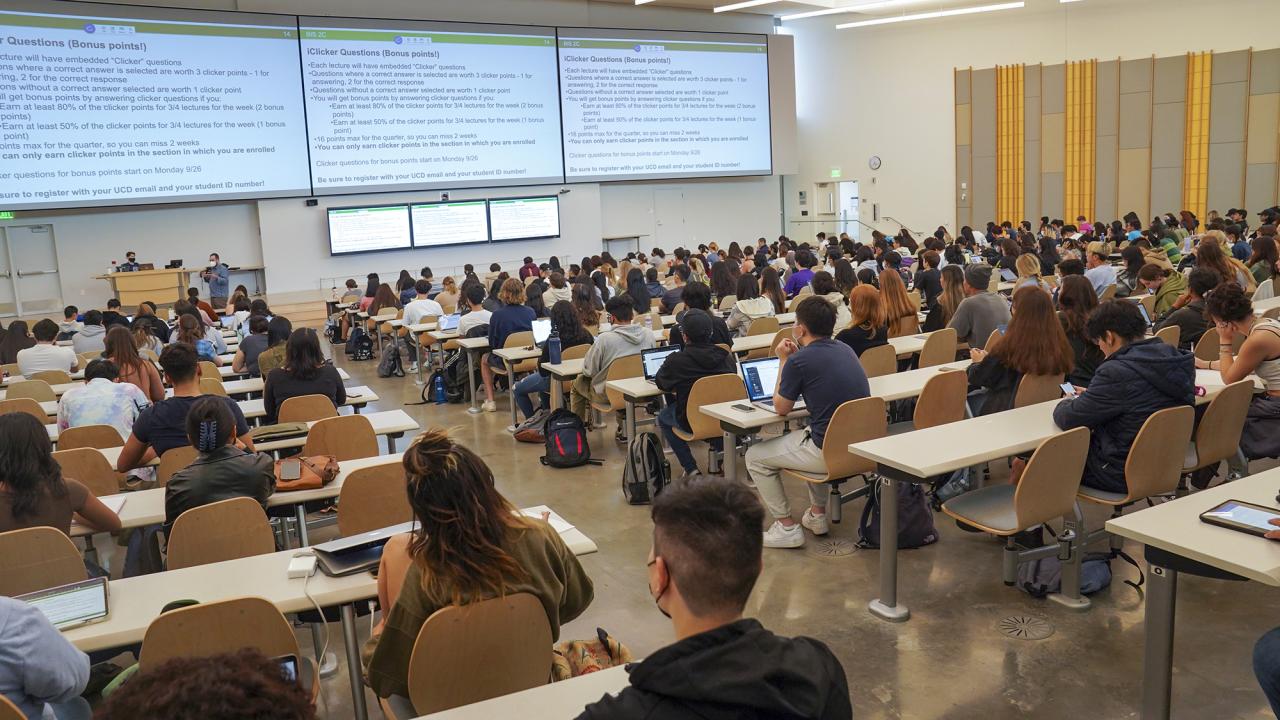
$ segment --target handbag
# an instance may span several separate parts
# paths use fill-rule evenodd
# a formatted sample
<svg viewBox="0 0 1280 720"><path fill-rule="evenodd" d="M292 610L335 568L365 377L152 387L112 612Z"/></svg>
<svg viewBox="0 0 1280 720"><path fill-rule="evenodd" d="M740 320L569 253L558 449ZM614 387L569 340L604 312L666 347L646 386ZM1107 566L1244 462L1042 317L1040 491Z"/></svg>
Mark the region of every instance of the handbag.
<svg viewBox="0 0 1280 720"><path fill-rule="evenodd" d="M274 473L276 480L276 491L281 492L319 489L335 479L339 471L339 466L335 456L331 455L315 455L317 456L288 458L275 461L274 468ZM295 479L282 479L282 463L299 461L299 477Z"/></svg>

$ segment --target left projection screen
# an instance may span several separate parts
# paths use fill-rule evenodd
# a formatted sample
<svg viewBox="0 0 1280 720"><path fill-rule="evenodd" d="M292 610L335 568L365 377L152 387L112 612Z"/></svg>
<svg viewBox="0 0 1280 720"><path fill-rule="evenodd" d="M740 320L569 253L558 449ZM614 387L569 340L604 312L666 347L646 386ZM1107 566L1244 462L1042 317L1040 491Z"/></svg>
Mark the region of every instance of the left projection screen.
<svg viewBox="0 0 1280 720"><path fill-rule="evenodd" d="M37 209L310 195L305 118L301 88L296 19L292 16L178 10L83 3L6 1L0 15L0 209Z"/></svg>

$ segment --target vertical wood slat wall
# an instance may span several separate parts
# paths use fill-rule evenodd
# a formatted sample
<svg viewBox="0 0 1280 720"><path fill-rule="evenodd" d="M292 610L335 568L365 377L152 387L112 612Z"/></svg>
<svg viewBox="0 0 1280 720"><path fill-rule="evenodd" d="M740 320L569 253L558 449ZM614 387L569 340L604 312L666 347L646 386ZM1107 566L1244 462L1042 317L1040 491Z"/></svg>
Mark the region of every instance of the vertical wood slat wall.
<svg viewBox="0 0 1280 720"><path fill-rule="evenodd" d="M1189 210L1202 220L1206 216L1208 187L1210 98L1212 75L1212 53L1187 53L1186 114L1184 148L1182 209Z"/></svg>
<svg viewBox="0 0 1280 720"><path fill-rule="evenodd" d="M1025 197L1025 86L1024 66L997 66L997 130L997 222L1009 221L1015 224L1024 218Z"/></svg>
<svg viewBox="0 0 1280 720"><path fill-rule="evenodd" d="M1096 59L1077 62L1068 62L1066 66L1064 202L1064 220L1072 224L1079 215L1094 220L1096 139Z"/></svg>

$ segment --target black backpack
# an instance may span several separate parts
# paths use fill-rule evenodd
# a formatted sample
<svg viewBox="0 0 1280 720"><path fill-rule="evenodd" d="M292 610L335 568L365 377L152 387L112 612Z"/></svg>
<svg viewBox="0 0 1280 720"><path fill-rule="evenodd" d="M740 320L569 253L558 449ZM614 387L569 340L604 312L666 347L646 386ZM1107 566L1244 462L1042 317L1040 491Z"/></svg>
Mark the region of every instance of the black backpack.
<svg viewBox="0 0 1280 720"><path fill-rule="evenodd" d="M898 549L918 548L937 542L938 536L929 504L921 485L914 483L893 482L897 489L898 509ZM858 529L859 537L858 546L865 548L880 548L880 495L883 485L879 482L874 482L861 516Z"/></svg>
<svg viewBox="0 0 1280 720"><path fill-rule="evenodd" d="M629 444L624 470L622 485L624 496L629 504L638 505L650 503L670 481L670 463L665 457L662 445L654 434L645 432L640 434Z"/></svg>
<svg viewBox="0 0 1280 720"><path fill-rule="evenodd" d="M601 460L592 460L585 423L575 414L563 407L552 412L548 418L544 429L545 443L545 454L540 458L541 464L554 468L571 468L586 464L603 465Z"/></svg>
<svg viewBox="0 0 1280 720"><path fill-rule="evenodd" d="M394 339L389 341L383 346L382 357L377 367L377 374L379 378L402 377L406 375L400 355L399 346Z"/></svg>
<svg viewBox="0 0 1280 720"><path fill-rule="evenodd" d="M369 360L373 358L374 345L373 341L362 327L356 327L351 328L344 352L353 360Z"/></svg>

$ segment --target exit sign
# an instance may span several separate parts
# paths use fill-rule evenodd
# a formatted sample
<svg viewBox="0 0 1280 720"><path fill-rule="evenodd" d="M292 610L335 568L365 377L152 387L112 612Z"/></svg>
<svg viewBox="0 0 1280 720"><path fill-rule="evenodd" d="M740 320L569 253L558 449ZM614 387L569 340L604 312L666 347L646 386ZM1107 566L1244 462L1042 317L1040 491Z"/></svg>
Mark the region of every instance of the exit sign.
<svg viewBox="0 0 1280 720"><path fill-rule="evenodd" d="M842 178L842 169L838 167L832 167L830 171L830 178Z"/></svg>
<svg viewBox="0 0 1280 720"><path fill-rule="evenodd" d="M10 211L0 211L0 220L11 220L15 218L14 212Z"/></svg>

